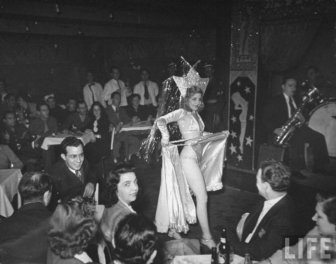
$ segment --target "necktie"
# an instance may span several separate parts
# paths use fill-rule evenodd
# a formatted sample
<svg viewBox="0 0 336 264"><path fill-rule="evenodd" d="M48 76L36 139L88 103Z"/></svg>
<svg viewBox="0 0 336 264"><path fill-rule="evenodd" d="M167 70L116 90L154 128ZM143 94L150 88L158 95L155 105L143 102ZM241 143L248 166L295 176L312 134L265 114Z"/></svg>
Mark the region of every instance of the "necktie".
<svg viewBox="0 0 336 264"><path fill-rule="evenodd" d="M144 97L147 101L149 98L149 94L148 87L146 82L144 82Z"/></svg>
<svg viewBox="0 0 336 264"><path fill-rule="evenodd" d="M94 92L92 88L93 85L94 87L94 83L92 83L88 85L90 90L92 94L92 101L95 102L96 100L95 101L95 96Z"/></svg>
<svg viewBox="0 0 336 264"><path fill-rule="evenodd" d="M82 174L80 170L76 170L76 178L77 176L79 180L83 183L83 179Z"/></svg>
<svg viewBox="0 0 336 264"><path fill-rule="evenodd" d="M294 105L294 102L292 97L289 98L290 113L291 111L290 116L291 117L292 117L296 109Z"/></svg>
<svg viewBox="0 0 336 264"><path fill-rule="evenodd" d="M118 80L117 79L118 89L121 94L121 87L119 81L120 80Z"/></svg>
<svg viewBox="0 0 336 264"><path fill-rule="evenodd" d="M120 108L116 107L115 112L118 119L119 119L119 109Z"/></svg>

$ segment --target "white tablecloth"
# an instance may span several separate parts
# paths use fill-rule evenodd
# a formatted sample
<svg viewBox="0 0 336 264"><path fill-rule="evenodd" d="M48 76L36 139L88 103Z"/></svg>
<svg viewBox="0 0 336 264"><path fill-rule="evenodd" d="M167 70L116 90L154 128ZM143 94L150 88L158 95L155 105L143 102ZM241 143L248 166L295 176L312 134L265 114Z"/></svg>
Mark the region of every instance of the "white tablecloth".
<svg viewBox="0 0 336 264"><path fill-rule="evenodd" d="M136 125L134 126L125 126L121 128L120 132L136 131L142 131L149 130L153 127L150 125L142 125L136 126Z"/></svg>
<svg viewBox="0 0 336 264"><path fill-rule="evenodd" d="M42 149L47 150L48 150L49 146L52 145L60 145L61 143L66 137L75 136L82 141L84 145L88 144L94 136L92 132L88 132L90 133L85 133L79 136L68 134L58 134L54 136L46 137L45 137L41 146Z"/></svg>
<svg viewBox="0 0 336 264"><path fill-rule="evenodd" d="M14 195L18 193L18 186L19 182L22 177L22 175L20 169L4 169L0 170L0 215L6 217L8 217L12 215L14 211L11 202L14 196ZM20 206L21 200L18 196L18 206Z"/></svg>

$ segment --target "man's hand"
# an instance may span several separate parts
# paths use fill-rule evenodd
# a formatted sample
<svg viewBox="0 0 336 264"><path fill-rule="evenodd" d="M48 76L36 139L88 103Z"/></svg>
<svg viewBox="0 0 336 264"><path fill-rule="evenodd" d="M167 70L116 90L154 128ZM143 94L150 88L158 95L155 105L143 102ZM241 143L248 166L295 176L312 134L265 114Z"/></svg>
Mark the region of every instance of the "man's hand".
<svg viewBox="0 0 336 264"><path fill-rule="evenodd" d="M123 122L120 122L116 127L116 128L115 132L118 133L119 133L123 125Z"/></svg>
<svg viewBox="0 0 336 264"><path fill-rule="evenodd" d="M303 123L305 122L305 119L303 115L301 114L303 113L298 113L298 118L302 124Z"/></svg>
<svg viewBox="0 0 336 264"><path fill-rule="evenodd" d="M274 133L275 134L279 136L282 132L282 128L277 128L273 131Z"/></svg>
<svg viewBox="0 0 336 264"><path fill-rule="evenodd" d="M134 125L134 123L140 122L140 118L138 116L134 116L134 118L133 116L131 121Z"/></svg>
<svg viewBox="0 0 336 264"><path fill-rule="evenodd" d="M84 191L83 197L86 197L91 198L93 196L94 190L94 184L92 183L87 183L87 184Z"/></svg>
<svg viewBox="0 0 336 264"><path fill-rule="evenodd" d="M109 132L112 132L114 128L114 126L115 125L111 124L109 126Z"/></svg>

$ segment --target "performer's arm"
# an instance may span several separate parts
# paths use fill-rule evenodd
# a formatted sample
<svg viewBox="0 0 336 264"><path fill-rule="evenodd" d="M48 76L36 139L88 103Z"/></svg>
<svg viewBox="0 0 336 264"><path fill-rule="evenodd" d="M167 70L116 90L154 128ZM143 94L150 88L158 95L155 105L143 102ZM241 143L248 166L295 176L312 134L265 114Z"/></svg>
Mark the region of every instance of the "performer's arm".
<svg viewBox="0 0 336 264"><path fill-rule="evenodd" d="M184 115L184 111L183 109L179 109L160 117L160 118L157 119L156 123L162 135L162 142L166 144L169 142L169 132L167 128L167 124L173 122L177 121Z"/></svg>

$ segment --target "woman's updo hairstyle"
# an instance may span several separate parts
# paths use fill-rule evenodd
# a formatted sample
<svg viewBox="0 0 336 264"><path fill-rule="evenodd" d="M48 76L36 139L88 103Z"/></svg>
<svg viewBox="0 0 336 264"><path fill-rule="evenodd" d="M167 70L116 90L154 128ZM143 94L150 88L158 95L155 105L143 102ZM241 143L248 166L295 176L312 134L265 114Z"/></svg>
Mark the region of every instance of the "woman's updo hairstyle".
<svg viewBox="0 0 336 264"><path fill-rule="evenodd" d="M318 194L317 197L317 201L322 204L322 209L324 213L327 217L329 222L332 224L336 225L336 196L331 194Z"/></svg>
<svg viewBox="0 0 336 264"><path fill-rule="evenodd" d="M192 86L189 88L187 88L186 93L184 97L182 97L181 103L181 107L188 111L192 111L189 106L188 102L190 98L194 95L198 93L202 95L203 98L203 92L201 88L197 86ZM204 107L203 101L200 107L199 107L198 111L201 111Z"/></svg>

